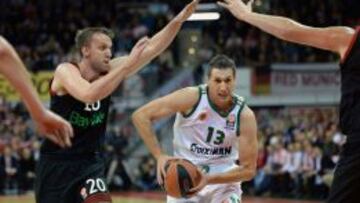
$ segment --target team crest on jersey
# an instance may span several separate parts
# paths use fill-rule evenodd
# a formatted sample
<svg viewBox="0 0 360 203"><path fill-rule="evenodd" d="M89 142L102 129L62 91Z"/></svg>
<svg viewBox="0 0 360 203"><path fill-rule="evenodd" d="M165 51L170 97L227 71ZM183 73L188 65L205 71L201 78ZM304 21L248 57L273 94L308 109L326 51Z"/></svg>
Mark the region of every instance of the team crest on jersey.
<svg viewBox="0 0 360 203"><path fill-rule="evenodd" d="M201 121L205 121L206 120L208 116L207 111L203 111L205 112L201 112L198 117L199 120Z"/></svg>
<svg viewBox="0 0 360 203"><path fill-rule="evenodd" d="M227 119L226 122L226 124L225 128L230 130L234 130L235 126L235 116L234 114L230 114Z"/></svg>

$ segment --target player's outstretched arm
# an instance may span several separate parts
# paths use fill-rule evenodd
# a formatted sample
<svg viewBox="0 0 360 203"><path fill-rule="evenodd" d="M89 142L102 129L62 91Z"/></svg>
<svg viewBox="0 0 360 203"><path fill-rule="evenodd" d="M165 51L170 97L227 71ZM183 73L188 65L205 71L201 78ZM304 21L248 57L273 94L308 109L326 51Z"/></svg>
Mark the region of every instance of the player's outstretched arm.
<svg viewBox="0 0 360 203"><path fill-rule="evenodd" d="M152 37L151 37L149 41L149 45L145 49L134 66L132 66L133 69L128 76L135 74L137 72L148 63L163 52L171 43L174 39L178 33L182 25L194 12L199 1L200 0L194 0L186 6L183 10L168 23L165 27ZM117 68L127 57L120 57L112 60L112 67Z"/></svg>
<svg viewBox="0 0 360 203"><path fill-rule="evenodd" d="M240 125L239 146L239 156L240 166L237 167L227 172L213 175L204 175L204 177L198 186L190 190L191 193L196 193L204 187L209 184L220 184L227 183L244 181L248 181L252 179L256 173L257 157L258 150L257 131L257 125L256 121L255 116L251 109L246 106L241 114L240 121L241 127Z"/></svg>
<svg viewBox="0 0 360 203"><path fill-rule="evenodd" d="M94 81L90 82L84 79L81 75L79 69L72 64L68 63L64 63L59 65L55 71L53 83L51 87L53 91L60 92L68 93L77 99L83 102L88 103L92 103L102 99L106 97L111 94L132 70L134 66L139 59L139 57L144 50L148 44L148 40L145 36L144 38L140 39L134 47L124 63L121 64L119 68L113 69L106 75Z"/></svg>
<svg viewBox="0 0 360 203"><path fill-rule="evenodd" d="M175 92L161 98L155 100L143 106L134 112L132 116L132 120L140 136L151 153L155 157L157 161L157 176L159 184L162 185L163 181L160 174L164 174L164 166L169 157L163 153L160 147L157 139L152 127L152 123L160 119L174 114L177 112L185 112L191 109L196 103L198 99L199 95L198 89L193 87L189 87Z"/></svg>
<svg viewBox="0 0 360 203"><path fill-rule="evenodd" d="M51 140L56 143L63 147L71 145L70 139L73 135L72 129L70 124L58 116L45 109L42 104L30 80L30 76L26 70L25 66L11 44L7 42L7 40L0 36L0 73L6 77L19 93L26 106L35 122L39 132L44 135Z"/></svg>
<svg viewBox="0 0 360 203"><path fill-rule="evenodd" d="M217 3L228 10L238 19L246 22L280 39L313 47L338 53L341 57L343 59L350 44L353 36L355 32L354 29L347 27L337 27L317 28L303 25L291 19L283 17L263 14L260 14L252 11L252 6L253 0L249 1L246 5L242 0L222 0Z"/></svg>

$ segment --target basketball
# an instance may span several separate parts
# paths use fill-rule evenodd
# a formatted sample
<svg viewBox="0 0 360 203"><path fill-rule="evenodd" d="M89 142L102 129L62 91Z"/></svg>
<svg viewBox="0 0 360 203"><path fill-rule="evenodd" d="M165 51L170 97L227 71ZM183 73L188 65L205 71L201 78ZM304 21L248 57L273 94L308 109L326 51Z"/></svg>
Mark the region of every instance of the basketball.
<svg viewBox="0 0 360 203"><path fill-rule="evenodd" d="M189 161L185 159L174 159L176 160L171 160L166 163L165 168L164 186L167 193L169 195L176 198L189 198L191 195L188 194L189 190L194 187L197 186L201 179L201 173L197 167Z"/></svg>

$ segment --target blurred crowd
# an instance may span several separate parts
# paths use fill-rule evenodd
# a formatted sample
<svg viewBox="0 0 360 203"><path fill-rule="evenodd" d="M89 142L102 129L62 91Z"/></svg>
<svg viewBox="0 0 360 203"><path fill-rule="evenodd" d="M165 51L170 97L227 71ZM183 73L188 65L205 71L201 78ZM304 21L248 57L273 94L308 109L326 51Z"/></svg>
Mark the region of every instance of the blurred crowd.
<svg viewBox="0 0 360 203"><path fill-rule="evenodd" d="M204 55L208 54L209 50L216 52L222 52L232 57L239 65L258 66L274 63L313 62L327 62L337 60L336 56L328 52L322 51L304 46L296 45L279 40L267 34L252 26L237 20L229 13L223 13L223 17L220 21L213 23L207 23L203 28L202 37L204 45L201 47L207 49ZM306 25L320 27L343 25L354 26L360 23L360 17L352 17L346 14L347 7L345 7L346 1L330 1L316 0L304 3L302 0L285 0L262 1L255 1L254 10L263 13L288 17Z"/></svg>
<svg viewBox="0 0 360 203"><path fill-rule="evenodd" d="M14 106L12 106L1 97L0 98L0 172L0 193L15 194L33 189L33 183L35 176L35 164L39 157L39 152L40 142L33 129L34 129L28 115L21 104Z"/></svg>
<svg viewBox="0 0 360 203"><path fill-rule="evenodd" d="M42 138L37 134L33 124L28 114L21 103L16 104L15 106L4 99L0 96L0 194L21 194L33 191L35 176L35 168L40 155L40 149ZM136 137L134 126L125 126L120 129L116 122L114 113L110 113L109 124L109 128L106 134L105 144L103 149L107 167L107 182L112 190L123 191L131 189L140 190L148 190L158 188L155 178L155 160L148 156L136 157L129 157L128 148L128 144L131 137ZM123 162L129 158L140 159L140 164L135 173L136 177L130 178Z"/></svg>
<svg viewBox="0 0 360 203"><path fill-rule="evenodd" d="M256 111L257 118L259 126L259 145L258 172L252 183L248 184L247 191L256 195L263 195L284 197L322 199L326 199L331 183L334 169L339 157L341 146L345 143L346 137L340 133L337 124L337 109L333 107L313 108L288 107L290 108L272 109L261 109Z"/></svg>
<svg viewBox="0 0 360 203"><path fill-rule="evenodd" d="M41 70L54 70L59 63L66 61L76 61L78 56L74 40L76 34L79 29L91 26L101 26L110 28L115 33L115 37L113 47L113 56L119 56L126 55L140 38L146 35L151 36L165 26L173 16L172 12L167 5L159 4L153 4L149 5L138 1L135 3L114 0L104 1L95 0L95 1L82 0L76 1L66 0L62 1L40 0L32 0L28 1L20 0L11 0L9 1L0 1L0 7L5 8L0 14L0 34L4 36L14 45L20 56L31 71L35 72ZM150 94L155 87L162 84L166 78L170 77L173 72L177 62L173 56L176 45L175 42L172 47L148 65L149 67L138 76L130 79L133 81L123 89L130 89L129 85L134 83L139 84L142 91L136 94ZM124 91L128 94L132 94L130 91Z"/></svg>
<svg viewBox="0 0 360 203"><path fill-rule="evenodd" d="M96 0L92 1L84 0L75 1L67 0L62 1L38 0L11 0L0 2L0 7L5 8L0 14L0 33L14 43L21 56L31 70L54 69L59 62L70 60L74 57L74 37L78 29L90 26L105 26L110 28L117 34L114 43L114 55L123 55L127 53L138 39L145 35L151 36L158 31L189 1L177 2L170 2L157 0L151 1L118 1L114 0L104 1ZM306 47L295 45L278 40L245 23L239 22L227 12L223 12L220 20L207 22L195 23L192 27L199 28L201 32L201 45L198 51L199 60L206 60L216 53L224 53L233 57L239 65L256 65L277 62L324 62L337 60L335 56L328 53ZM353 0L338 1L330 0L326 1L320 0L314 0L305 4L302 0L282 0L264 1L256 0L254 8L263 13L286 16L307 25L316 26L344 25L353 26L360 24L358 15L353 8L360 3ZM179 61L177 46L175 42L168 54L163 54L154 64L161 66L159 71L169 72ZM205 0L201 3L213 2Z"/></svg>

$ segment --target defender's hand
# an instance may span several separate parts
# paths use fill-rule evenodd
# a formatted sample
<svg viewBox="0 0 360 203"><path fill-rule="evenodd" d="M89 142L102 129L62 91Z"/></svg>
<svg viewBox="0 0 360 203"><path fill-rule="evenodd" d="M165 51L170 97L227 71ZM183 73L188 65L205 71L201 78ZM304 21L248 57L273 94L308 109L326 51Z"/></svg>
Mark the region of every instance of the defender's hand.
<svg viewBox="0 0 360 203"><path fill-rule="evenodd" d="M242 20L244 16L252 12L252 7L254 0L250 0L246 5L243 1L244 0L221 0L223 1L218 1L217 4L226 9L230 11L234 17L239 18L237 19Z"/></svg>
<svg viewBox="0 0 360 203"><path fill-rule="evenodd" d="M180 22L184 22L195 12L196 8L196 7L198 4L200 0L193 0L191 3L187 4L187 5L175 18Z"/></svg>
<svg viewBox="0 0 360 203"><path fill-rule="evenodd" d="M73 136L73 130L70 124L62 118L48 110L45 110L43 114L39 117L34 119L35 122L38 130L40 134L54 142L62 147L70 147L71 145L71 139Z"/></svg>
<svg viewBox="0 0 360 203"><path fill-rule="evenodd" d="M147 37L143 37L138 41L132 49L128 57L127 62L128 69L131 69L136 62L138 62L139 59L142 53L149 43L149 38Z"/></svg>

